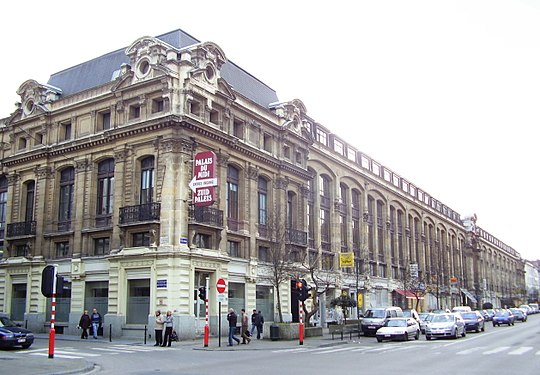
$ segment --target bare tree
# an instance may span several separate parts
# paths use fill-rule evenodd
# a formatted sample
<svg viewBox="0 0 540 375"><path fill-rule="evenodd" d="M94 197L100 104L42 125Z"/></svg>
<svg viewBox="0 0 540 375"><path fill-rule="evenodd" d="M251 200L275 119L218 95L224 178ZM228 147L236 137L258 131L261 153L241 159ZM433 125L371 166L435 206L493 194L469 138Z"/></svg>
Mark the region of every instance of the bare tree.
<svg viewBox="0 0 540 375"><path fill-rule="evenodd" d="M298 268L298 264L296 261L298 254L294 247L288 240L288 230L286 229L285 216L281 214L281 210L278 205L272 212L267 214L265 225L259 224L259 236L265 241L266 253L263 262L265 262L266 266L263 278L267 280L276 289L277 311L278 309L279 322L283 322L283 314L280 288L284 283L289 286L289 283Z"/></svg>
<svg viewBox="0 0 540 375"><path fill-rule="evenodd" d="M310 282L313 284L310 295L312 299L312 303L311 310L308 310L305 302L303 305L303 309L305 317L305 322L306 326L311 326L310 319L319 311L320 307L319 301L321 296L327 292L332 286L336 285L337 277L336 273L322 270L320 266L320 252L314 252L310 255L309 251L305 255L299 271L309 275Z"/></svg>

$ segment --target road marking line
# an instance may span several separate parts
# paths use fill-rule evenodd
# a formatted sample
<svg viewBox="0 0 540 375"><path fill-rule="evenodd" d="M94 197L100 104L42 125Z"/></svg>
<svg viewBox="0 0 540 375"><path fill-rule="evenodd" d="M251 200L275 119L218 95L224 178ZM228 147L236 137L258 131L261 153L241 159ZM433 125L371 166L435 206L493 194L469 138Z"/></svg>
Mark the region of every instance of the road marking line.
<svg viewBox="0 0 540 375"><path fill-rule="evenodd" d="M135 353L134 351L124 350L119 348L119 349L100 348L93 347L95 348L90 348L93 350L104 351L108 352L121 353Z"/></svg>
<svg viewBox="0 0 540 375"><path fill-rule="evenodd" d="M519 348L509 352L508 354L511 355L521 355L531 350L533 350L533 347L521 347Z"/></svg>
<svg viewBox="0 0 540 375"><path fill-rule="evenodd" d="M358 348L352 349L351 352L355 352L367 350L371 348L372 347L360 347Z"/></svg>
<svg viewBox="0 0 540 375"><path fill-rule="evenodd" d="M293 352L304 352L308 350L304 348L295 348L293 349L283 349L271 351L274 353L278 353Z"/></svg>
<svg viewBox="0 0 540 375"><path fill-rule="evenodd" d="M482 353L482 354L486 355L498 353L510 349L510 347L506 346L502 347L499 347L492 350L487 351Z"/></svg>
<svg viewBox="0 0 540 375"><path fill-rule="evenodd" d="M461 351L456 353L456 354L461 355L465 355L470 354L474 352L483 349L480 347L475 347L477 348L473 348L466 350Z"/></svg>
<svg viewBox="0 0 540 375"><path fill-rule="evenodd" d="M325 354L337 352L344 351L348 351L352 349L349 347L344 347L346 348L341 348L333 349L322 351L316 352L312 352L312 354Z"/></svg>

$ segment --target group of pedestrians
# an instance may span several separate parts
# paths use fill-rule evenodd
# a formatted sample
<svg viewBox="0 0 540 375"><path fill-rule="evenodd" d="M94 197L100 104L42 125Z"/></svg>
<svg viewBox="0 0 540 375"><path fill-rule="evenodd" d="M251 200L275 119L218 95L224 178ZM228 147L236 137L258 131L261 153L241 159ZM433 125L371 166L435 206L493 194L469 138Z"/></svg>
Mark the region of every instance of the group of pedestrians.
<svg viewBox="0 0 540 375"><path fill-rule="evenodd" d="M170 347L174 337L173 322L173 317L171 311L167 311L165 316L162 315L160 310L155 311L155 338L156 342L154 346Z"/></svg>
<svg viewBox="0 0 540 375"><path fill-rule="evenodd" d="M264 318L261 312L254 309L251 318L252 327L249 331L249 319L245 309L241 309L241 314L240 318L241 322L241 332L242 344L249 344L255 330L257 330L257 339L262 338L262 333L264 321ZM227 317L229 325L228 346L233 346L233 341L240 345L240 339L235 335L238 321L238 317L233 308L230 308Z"/></svg>
<svg viewBox="0 0 540 375"><path fill-rule="evenodd" d="M88 310L85 310L80 319L78 327L81 329L81 339L88 339L89 335L88 332L89 328L92 328L93 339L98 339L98 332L101 327L102 329L102 315L94 307L91 315L88 314Z"/></svg>

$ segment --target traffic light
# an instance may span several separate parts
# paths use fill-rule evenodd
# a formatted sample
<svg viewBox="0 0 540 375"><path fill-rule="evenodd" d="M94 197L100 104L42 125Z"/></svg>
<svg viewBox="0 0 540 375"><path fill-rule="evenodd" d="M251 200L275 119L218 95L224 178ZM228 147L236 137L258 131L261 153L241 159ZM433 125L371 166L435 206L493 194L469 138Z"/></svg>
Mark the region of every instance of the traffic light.
<svg viewBox="0 0 540 375"><path fill-rule="evenodd" d="M56 269L53 265L48 265L43 269L42 274L41 291L44 296L49 298L52 297L54 289L54 280L56 276Z"/></svg>
<svg viewBox="0 0 540 375"><path fill-rule="evenodd" d="M298 299L303 302L308 298L308 288L307 283L305 279L301 279L296 282L296 285L298 293Z"/></svg>
<svg viewBox="0 0 540 375"><path fill-rule="evenodd" d="M56 276L56 289L55 291L56 297L62 297L65 287L64 285L65 281L64 277L57 274L55 266L49 265L44 268L42 272L42 279L41 288L42 294L46 297L50 298L53 296L54 280Z"/></svg>
<svg viewBox="0 0 540 375"><path fill-rule="evenodd" d="M206 287L201 287L197 290L199 291L198 297L203 300L206 300Z"/></svg>

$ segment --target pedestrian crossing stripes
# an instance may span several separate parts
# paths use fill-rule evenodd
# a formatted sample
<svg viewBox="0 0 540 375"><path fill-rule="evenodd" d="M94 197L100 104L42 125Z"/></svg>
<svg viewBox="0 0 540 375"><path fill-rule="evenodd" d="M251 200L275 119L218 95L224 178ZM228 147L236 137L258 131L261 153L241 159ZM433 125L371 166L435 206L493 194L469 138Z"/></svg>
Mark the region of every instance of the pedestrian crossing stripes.
<svg viewBox="0 0 540 375"><path fill-rule="evenodd" d="M58 358L73 359L79 359L97 357L104 355L112 355L136 353L158 351L163 351L163 349L159 347L149 347L119 344L106 347L90 347L84 348L84 351L71 347L66 347L55 349L54 353L54 357ZM48 356L48 348L29 350L20 353L25 355L34 356Z"/></svg>
<svg viewBox="0 0 540 375"><path fill-rule="evenodd" d="M273 350L272 353L282 354L287 353L295 354L300 353L305 353L315 355L320 355L344 353L367 354L377 354L417 349L424 346L413 345L409 346L395 346L393 347L384 345L379 347L367 346L323 347L314 348L304 347L300 348L280 349ZM540 350L530 346L513 347L507 346L501 346L488 349L485 347L476 347L458 351L454 354L462 356L476 354L488 356L489 355L499 354L515 356L526 355L531 355L540 356ZM439 353L451 353L447 350L444 350Z"/></svg>

